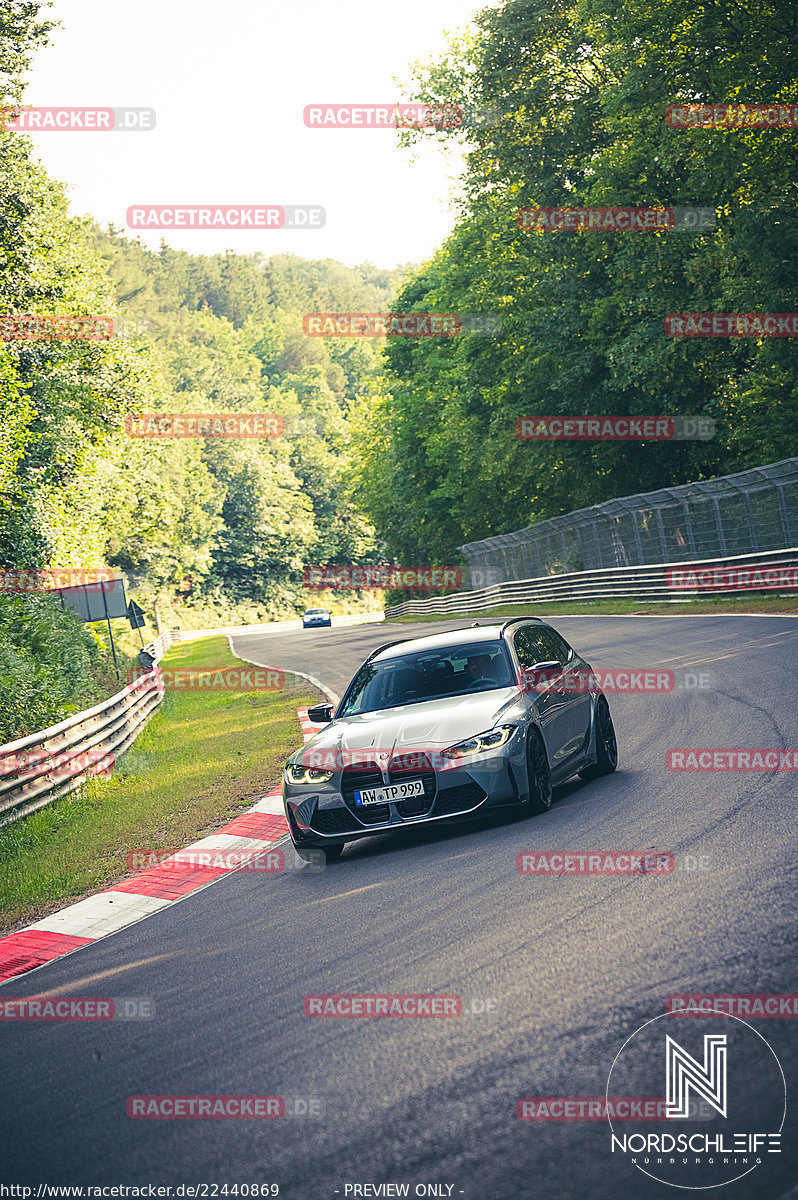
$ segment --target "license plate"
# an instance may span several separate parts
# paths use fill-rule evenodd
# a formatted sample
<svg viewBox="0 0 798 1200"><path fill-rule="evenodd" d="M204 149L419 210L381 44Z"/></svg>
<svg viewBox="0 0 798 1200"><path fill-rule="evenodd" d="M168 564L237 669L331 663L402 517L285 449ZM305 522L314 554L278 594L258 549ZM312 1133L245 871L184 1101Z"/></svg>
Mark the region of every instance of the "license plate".
<svg viewBox="0 0 798 1200"><path fill-rule="evenodd" d="M354 795L356 805L362 806L395 802L411 797L424 795L424 782L421 778L417 780L410 780L394 785L388 785L378 788L355 790Z"/></svg>

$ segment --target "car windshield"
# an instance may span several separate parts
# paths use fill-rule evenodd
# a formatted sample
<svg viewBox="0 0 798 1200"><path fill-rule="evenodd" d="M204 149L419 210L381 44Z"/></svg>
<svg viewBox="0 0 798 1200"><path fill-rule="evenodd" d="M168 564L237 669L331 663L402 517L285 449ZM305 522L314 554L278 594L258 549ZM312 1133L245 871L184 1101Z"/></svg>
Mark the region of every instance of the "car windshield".
<svg viewBox="0 0 798 1200"><path fill-rule="evenodd" d="M482 642L424 651L378 662L367 662L358 672L341 707L336 711L336 717L374 711L391 707L512 686L514 678L504 645L501 641Z"/></svg>
<svg viewBox="0 0 798 1200"><path fill-rule="evenodd" d="M326 615L327 610L322 609L314 608L306 610L305 615Z"/></svg>

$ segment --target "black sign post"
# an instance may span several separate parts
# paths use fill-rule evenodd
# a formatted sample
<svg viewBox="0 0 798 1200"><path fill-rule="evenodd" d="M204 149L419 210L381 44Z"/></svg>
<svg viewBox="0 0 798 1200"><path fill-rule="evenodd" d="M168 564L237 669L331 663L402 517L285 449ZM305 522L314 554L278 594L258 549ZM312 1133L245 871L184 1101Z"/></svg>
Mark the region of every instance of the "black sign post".
<svg viewBox="0 0 798 1200"><path fill-rule="evenodd" d="M135 601L131 599L128 604L127 611L127 616L132 628L142 628L145 624L145 619L143 610Z"/></svg>
<svg viewBox="0 0 798 1200"><path fill-rule="evenodd" d="M110 622L110 616L107 595L103 587L102 594L106 620L109 634L115 669L118 682L120 678L117 659L112 630ZM102 584L99 585L102 589Z"/></svg>
<svg viewBox="0 0 798 1200"><path fill-rule="evenodd" d="M139 631L139 636L142 647L144 646L141 629L145 624L145 619L144 612L141 608L135 601L130 599L127 609L127 615L131 628Z"/></svg>
<svg viewBox="0 0 798 1200"><path fill-rule="evenodd" d="M121 577L51 590L59 597L62 607L72 609L83 622L106 620L117 678L120 679L117 658L110 619L124 617L129 620L131 628L139 630L139 637L143 648L143 640L140 630L146 623L143 609L133 600L128 603L125 594L124 581Z"/></svg>
<svg viewBox="0 0 798 1200"><path fill-rule="evenodd" d="M117 678L119 680L119 671L110 618L126 617L128 613L123 578L116 578L63 588L53 589L53 593L59 596L62 607L72 609L84 623L106 619Z"/></svg>

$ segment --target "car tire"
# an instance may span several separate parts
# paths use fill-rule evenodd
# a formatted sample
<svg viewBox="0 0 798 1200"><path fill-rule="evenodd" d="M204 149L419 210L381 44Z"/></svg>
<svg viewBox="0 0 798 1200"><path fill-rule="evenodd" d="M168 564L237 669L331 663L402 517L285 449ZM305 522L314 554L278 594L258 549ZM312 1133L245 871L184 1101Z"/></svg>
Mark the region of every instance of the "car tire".
<svg viewBox="0 0 798 1200"><path fill-rule="evenodd" d="M596 748L597 762L577 772L582 780L590 780L605 775L610 774L616 770L618 758L617 740L608 702L602 694L598 699L596 705Z"/></svg>
<svg viewBox="0 0 798 1200"><path fill-rule="evenodd" d="M546 749L542 738L536 730L531 730L527 737L526 752L527 774L529 793L522 805L524 815L542 814L550 810L552 803L552 789L551 774Z"/></svg>

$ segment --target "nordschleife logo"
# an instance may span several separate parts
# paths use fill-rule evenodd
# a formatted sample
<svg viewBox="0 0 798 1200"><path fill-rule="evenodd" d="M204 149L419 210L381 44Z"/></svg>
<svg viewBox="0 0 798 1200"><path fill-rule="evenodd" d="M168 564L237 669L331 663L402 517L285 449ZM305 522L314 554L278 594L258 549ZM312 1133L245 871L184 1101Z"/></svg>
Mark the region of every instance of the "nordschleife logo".
<svg viewBox="0 0 798 1200"><path fill-rule="evenodd" d="M704 1058L703 1065L699 1063L672 1038L666 1034L666 1112L669 1119L686 1119L690 1116L689 1103L689 1093L692 1089L697 1096L707 1101L723 1117L727 1117L727 1079L726 1064L727 1039L725 1034L704 1036Z"/></svg>
<svg viewBox="0 0 798 1200"><path fill-rule="evenodd" d="M782 1066L769 1044L749 1023L718 1010L691 1029L689 1022L679 1022L679 1040L669 1034L673 1019L669 1013L651 1019L630 1035L616 1055L607 1080L606 1097L621 1095L646 1096L665 1101L654 1109L661 1116L637 1124L633 1132L617 1132L610 1115L610 1152L618 1164L623 1159L651 1178L669 1186L692 1190L717 1188L743 1178L760 1167L765 1174L781 1152L781 1133L786 1115L786 1087Z"/></svg>

